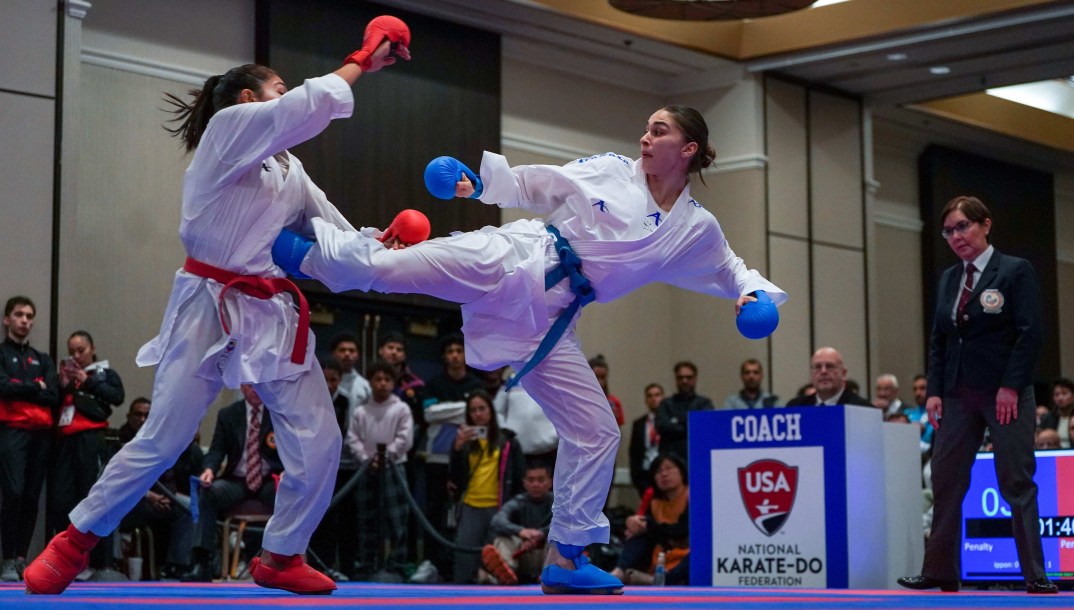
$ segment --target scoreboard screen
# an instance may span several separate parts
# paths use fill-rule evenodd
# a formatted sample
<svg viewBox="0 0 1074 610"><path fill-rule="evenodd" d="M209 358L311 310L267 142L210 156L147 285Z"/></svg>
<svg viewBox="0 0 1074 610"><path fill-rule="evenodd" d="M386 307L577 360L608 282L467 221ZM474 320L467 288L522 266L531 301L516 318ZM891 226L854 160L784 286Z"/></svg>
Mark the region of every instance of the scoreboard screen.
<svg viewBox="0 0 1074 610"><path fill-rule="evenodd" d="M964 582L989 582L1022 581L1023 577L1013 535L1010 508L999 493L993 453L980 453L973 467L970 486L963 502L963 537L961 549L961 577ZM1074 582L1074 450L1036 451L1037 468L1035 478L1038 487L1039 523L1047 576L1054 582Z"/></svg>

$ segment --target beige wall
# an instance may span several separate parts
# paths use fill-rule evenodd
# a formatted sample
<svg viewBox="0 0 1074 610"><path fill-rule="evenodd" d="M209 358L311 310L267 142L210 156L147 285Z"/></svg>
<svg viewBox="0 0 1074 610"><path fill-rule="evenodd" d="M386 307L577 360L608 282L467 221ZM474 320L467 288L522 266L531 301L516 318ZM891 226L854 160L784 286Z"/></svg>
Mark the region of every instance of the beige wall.
<svg viewBox="0 0 1074 610"><path fill-rule="evenodd" d="M775 79L766 79L766 143L769 162L768 183L769 244L772 268L771 279L788 291L792 298L781 310L781 326L772 340L772 365L773 389L784 401L790 399L801 385L809 382L809 359L813 349L832 345L842 353L849 375L867 387L870 363L868 344L872 332L867 315L868 294L864 222L865 204L861 110L858 101L808 90L802 86Z"/></svg>
<svg viewBox="0 0 1074 610"><path fill-rule="evenodd" d="M914 376L925 372L925 331L927 324L923 309L923 288L919 279L921 271L921 245L919 233L889 226L878 226L876 233L876 280L878 296L875 304L879 326L876 333L878 341L878 360L873 378L882 373L892 373L899 379L901 399L911 401L911 383Z"/></svg>
<svg viewBox="0 0 1074 610"><path fill-rule="evenodd" d="M877 183L872 212L874 227L875 245L871 253L873 268L872 280L877 292L875 306L878 323L876 352L877 358L873 379L879 374L892 373L899 379L901 399L912 400L912 377L925 372L926 330L929 318L923 310L923 287L921 283L921 225L919 206L917 159L924 145L919 136L915 136L884 121L876 121L873 125L873 147L875 179Z"/></svg>
<svg viewBox="0 0 1074 610"><path fill-rule="evenodd" d="M25 295L35 302L37 312L35 328L30 336L31 343L43 351L49 351L52 302L52 239L55 151L55 80L57 2L48 0L5 0L0 6L0 144L0 166L3 170L3 187L0 191L0 209L4 212L0 225L0 256L6 263L0 267L0 302L17 294Z"/></svg>

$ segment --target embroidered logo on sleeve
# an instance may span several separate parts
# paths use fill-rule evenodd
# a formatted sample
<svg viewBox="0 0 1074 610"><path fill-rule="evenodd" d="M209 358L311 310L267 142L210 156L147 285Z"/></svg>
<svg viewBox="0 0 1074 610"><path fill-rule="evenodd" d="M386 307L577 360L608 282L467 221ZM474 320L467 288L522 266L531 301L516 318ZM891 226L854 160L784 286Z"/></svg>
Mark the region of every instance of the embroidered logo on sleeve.
<svg viewBox="0 0 1074 610"><path fill-rule="evenodd" d="M601 212L607 213L607 211L606 204L604 200L599 200L591 205L593 206L591 207L598 207Z"/></svg>

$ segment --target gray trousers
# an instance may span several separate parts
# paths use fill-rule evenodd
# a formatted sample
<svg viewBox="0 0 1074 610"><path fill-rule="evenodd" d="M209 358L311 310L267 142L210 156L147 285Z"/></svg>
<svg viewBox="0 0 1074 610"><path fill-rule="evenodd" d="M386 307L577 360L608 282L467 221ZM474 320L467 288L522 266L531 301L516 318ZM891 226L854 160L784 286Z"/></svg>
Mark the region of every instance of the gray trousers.
<svg viewBox="0 0 1074 610"><path fill-rule="evenodd" d="M932 462L932 482L934 497L934 510L932 531L927 547L921 575L935 579L953 581L960 580L960 554L962 523L962 503L969 486L971 469L985 429L989 430L995 456L994 461L1000 494L1011 507L1013 534L1023 575L1027 582L1045 577L1042 546L1039 532L1038 489L1033 479L1036 468L1034 449L1035 417L1035 400L1033 388L1025 388L1019 397L1018 418L1003 426L996 419L995 394L966 390L960 398L944 397L941 425L936 432Z"/></svg>
<svg viewBox="0 0 1074 610"><path fill-rule="evenodd" d="M491 542L492 538L489 525L498 508L494 507L486 508L475 508L462 503L460 510L456 539L456 544L463 547L481 547ZM481 553L470 553L455 551L454 556L454 578L456 583L475 583L476 573L481 564Z"/></svg>

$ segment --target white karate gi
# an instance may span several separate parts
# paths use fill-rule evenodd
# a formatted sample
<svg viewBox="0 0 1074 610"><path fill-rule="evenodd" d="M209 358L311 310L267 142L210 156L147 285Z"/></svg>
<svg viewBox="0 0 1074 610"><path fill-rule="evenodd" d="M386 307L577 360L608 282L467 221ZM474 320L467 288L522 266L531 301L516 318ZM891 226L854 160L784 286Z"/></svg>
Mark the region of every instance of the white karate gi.
<svg viewBox="0 0 1074 610"><path fill-rule="evenodd" d="M575 161L564 166L509 166L503 156L486 152L482 160L483 202L504 207L520 207L545 215L581 257L583 274L591 280L598 302L608 302L656 280L699 292L733 299L756 290L765 290L779 306L787 294L745 265L731 250L714 216L690 197L688 185L654 232L642 228L649 208L655 208L640 162L609 153ZM300 267L335 291L350 289L421 293L461 303L469 364L489 370L508 364L518 371L534 352L552 323L573 298L565 281L545 292L544 274L559 263L543 220L520 220L504 226L430 240L403 250L388 250L375 240L375 228L349 234L314 218L317 242ZM541 405L561 436L554 480L554 508L549 540L580 546L609 540L609 524L602 511L612 479L620 432L603 393L581 349L574 331L575 319L551 353L520 381L529 394Z"/></svg>
<svg viewBox="0 0 1074 610"><path fill-rule="evenodd" d="M69 516L78 530L108 535L192 439L208 406L223 387L236 388L242 383L251 383L272 414L278 450L285 469L277 494L274 514L266 527L263 547L284 556L305 552L310 536L330 503L342 439L323 374L315 358L311 332L303 365L289 361L299 319L291 296L283 293L263 301L231 289L224 296L231 334L224 333L219 317L218 302L222 284L181 270L177 272L159 335L142 347L136 360L140 366L157 365L150 415L136 437L114 457L89 495ZM275 236L286 226L309 230L308 220L315 215L347 230L354 230L304 172L301 162L285 150L320 133L332 119L350 117L354 99L348 83L336 75L310 79L274 101L233 105L216 113L209 123L185 175L180 236L189 257L244 276L283 277L282 271L272 262L270 250ZM288 166L285 178L280 160Z"/></svg>

